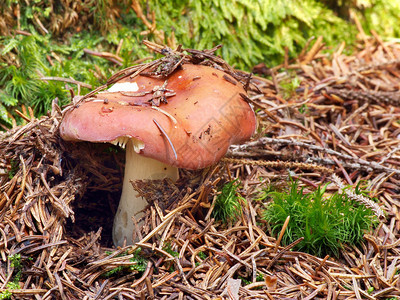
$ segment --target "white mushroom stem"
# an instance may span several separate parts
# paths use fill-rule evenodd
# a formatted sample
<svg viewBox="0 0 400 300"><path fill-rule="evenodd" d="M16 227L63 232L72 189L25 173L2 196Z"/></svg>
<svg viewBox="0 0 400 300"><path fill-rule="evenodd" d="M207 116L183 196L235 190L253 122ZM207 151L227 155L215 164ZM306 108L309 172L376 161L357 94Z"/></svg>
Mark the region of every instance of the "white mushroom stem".
<svg viewBox="0 0 400 300"><path fill-rule="evenodd" d="M140 151L143 147L138 140L130 140L130 141L126 143L126 159L123 185L121 197L117 211L114 219L113 232L113 241L115 246L123 246L125 238L127 245L133 244L133 234L135 227L132 217L133 215L137 220L142 216L141 212L147 204L146 200L139 196L130 182L132 180L141 180L146 179L155 180L169 178L175 182L178 178L178 169L160 162L156 160L139 155L136 151ZM119 141L119 143L125 144L125 141Z"/></svg>

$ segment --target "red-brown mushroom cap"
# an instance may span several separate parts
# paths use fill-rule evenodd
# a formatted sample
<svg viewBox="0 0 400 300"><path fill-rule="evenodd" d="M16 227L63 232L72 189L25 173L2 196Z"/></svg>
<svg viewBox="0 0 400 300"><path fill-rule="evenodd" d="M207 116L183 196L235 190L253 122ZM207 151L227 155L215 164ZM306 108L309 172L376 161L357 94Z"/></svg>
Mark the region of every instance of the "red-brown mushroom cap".
<svg viewBox="0 0 400 300"><path fill-rule="evenodd" d="M100 92L93 98L66 113L60 127L60 134L63 139L72 141L111 142L122 137L133 137L143 142L144 147L139 154L180 168L197 169L206 167L216 162L224 155L231 144L241 143L249 139L256 127L256 120L253 110L249 105L239 94L245 94L242 85L226 73L207 66L186 64L167 78L168 82L166 88L174 91L177 95L167 98L168 103L161 103L158 110L149 106L149 101L152 97L152 92L142 96L137 95L152 91L155 86L162 86L166 79L157 79L139 75L133 79L125 78L118 82L136 82L138 89L134 93L114 92ZM177 159L169 142L157 124L164 130L176 151Z"/></svg>

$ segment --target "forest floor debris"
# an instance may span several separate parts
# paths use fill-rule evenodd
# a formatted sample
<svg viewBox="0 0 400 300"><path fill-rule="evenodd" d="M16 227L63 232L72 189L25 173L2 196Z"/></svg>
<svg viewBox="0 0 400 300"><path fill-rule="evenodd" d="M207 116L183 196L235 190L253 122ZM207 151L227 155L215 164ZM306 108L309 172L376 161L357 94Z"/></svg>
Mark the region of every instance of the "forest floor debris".
<svg viewBox="0 0 400 300"><path fill-rule="evenodd" d="M353 56L344 55L342 46L330 56L322 53L320 45L313 47L291 64L287 61L283 71L277 68L267 70L272 80L255 76L249 98L257 113L260 128L252 140L241 146L232 146L226 158L213 168L200 172L181 171L181 179L176 185L166 181L133 183L136 189L152 204L146 213L146 226L136 231L139 242L134 247L112 248L110 242L110 225L120 184L122 157L114 148L85 144L86 162L77 161L76 149L60 140L57 131L61 116L58 110L39 120L27 115L28 124L5 133L0 142L0 293L11 292L17 299L115 299L298 299L383 299L400 296L399 268L400 218L400 177L400 110L398 106L400 78L400 44L371 39ZM314 256L291 250L298 241L286 246L270 235L268 227L259 217L261 203L251 200L258 191L267 185L288 180L289 174L303 185L313 187L334 181L352 185L365 181L386 216L375 230L366 236L361 249L346 247L341 251L341 259ZM222 224L211 217L218 185L238 177L242 186L240 193L247 201L242 207L241 217L235 222ZM341 188L333 184L328 187L333 190Z"/></svg>

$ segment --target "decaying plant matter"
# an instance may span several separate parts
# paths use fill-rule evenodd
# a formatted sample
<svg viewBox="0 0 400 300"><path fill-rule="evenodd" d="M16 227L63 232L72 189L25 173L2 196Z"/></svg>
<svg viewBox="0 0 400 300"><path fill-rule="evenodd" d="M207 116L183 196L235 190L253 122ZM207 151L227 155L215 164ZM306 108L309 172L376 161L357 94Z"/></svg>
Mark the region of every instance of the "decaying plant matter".
<svg viewBox="0 0 400 300"><path fill-rule="evenodd" d="M0 142L0 255L0 293L15 276L10 257L20 253L22 268L20 288L12 291L17 299L48 299L52 297L63 299L144 299L279 299L283 298L324 299L382 299L400 296L399 273L400 218L399 213L399 110L394 101L382 101L372 95L384 92L387 99L395 99L400 81L400 44L375 41L371 39L357 55L349 57L342 54L342 46L333 54L332 59L320 53L318 45L307 51L293 65L286 61L284 73L272 68L272 80L253 78L249 100L256 108L259 120L259 131L253 140L244 145L231 147L228 158L216 167L202 173L181 171L182 180L175 185L169 182L133 182L134 188L152 204L146 212L144 227L136 229L139 242L134 247L108 249L100 230L78 235L66 228L66 221L79 218L73 209L84 193L96 187L107 200L106 191L118 187L118 171L88 155L87 163L77 163L75 154L66 154L66 145L58 139L57 129L61 115L55 104L52 114L39 120L26 117L28 124L5 133ZM258 214L262 204L252 200L260 189L267 184L279 185L289 174L308 188L334 180L327 190L342 189L342 181L351 185L364 181L386 215L377 229L365 236L365 243L360 249L345 247L339 259L317 257L290 250L299 240L289 245L280 245L280 238L270 236L268 224L262 223ZM215 221L212 216L217 187L233 178L239 178L242 183L240 193L246 200L239 218L227 224ZM134 259L139 252L148 263ZM100 226L100 218L90 217ZM123 74L129 76L139 68ZM127 268L140 263L140 268ZM291 97L282 98L283 92Z"/></svg>

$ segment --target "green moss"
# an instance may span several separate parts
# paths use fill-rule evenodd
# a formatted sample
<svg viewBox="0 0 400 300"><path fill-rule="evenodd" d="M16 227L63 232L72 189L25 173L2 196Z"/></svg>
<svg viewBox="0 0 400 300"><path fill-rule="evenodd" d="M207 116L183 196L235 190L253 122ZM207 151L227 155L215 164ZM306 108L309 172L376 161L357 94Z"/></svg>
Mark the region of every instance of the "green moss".
<svg viewBox="0 0 400 300"><path fill-rule="evenodd" d="M279 83L280 85L281 90L280 93L282 94L283 98L288 99L296 95L296 90L300 85L300 80L297 76L296 74L290 74L290 76L286 78Z"/></svg>
<svg viewBox="0 0 400 300"><path fill-rule="evenodd" d="M167 242L163 249L165 251L174 257L178 257L179 255L179 253L178 252L173 250L170 242Z"/></svg>
<svg viewBox="0 0 400 300"><path fill-rule="evenodd" d="M241 279L242 281L242 286L248 285L252 283L250 276L249 277L239 276L238 275L238 279ZM259 273L257 273L256 278L256 282L259 282L264 281L264 277L263 274ZM259 288L255 288L257 289L261 289L261 287L257 287Z"/></svg>
<svg viewBox="0 0 400 300"><path fill-rule="evenodd" d="M150 9L155 11L158 27L170 35L171 31L174 31L177 41L187 47L202 49L211 48L218 44L223 44L221 56L237 68L250 70L256 63L265 62L269 67L281 63L286 46L293 58L311 36L323 35L325 40L329 44L335 44L339 41L344 40L352 43L356 32L354 27L346 21L335 16L335 14L316 1L312 0L300 1L273 0L254 1L248 0L236 1L216 0L210 1L188 0L177 3L166 0L159 0L150 2Z"/></svg>
<svg viewBox="0 0 400 300"><path fill-rule="evenodd" d="M204 252L201 251L196 254L198 255L200 259L204 260L208 257L207 256Z"/></svg>
<svg viewBox="0 0 400 300"><path fill-rule="evenodd" d="M357 10L355 12L359 18L366 33L369 34L371 29L376 31L380 35L384 38L387 37L400 37L400 29L398 25L398 18L400 14L400 5L399 1L373 0L364 0Z"/></svg>
<svg viewBox="0 0 400 300"><path fill-rule="evenodd" d="M338 256L341 248L344 244L353 245L358 245L362 241L364 233L368 232L377 222L377 218L370 209L348 198L346 194L335 193L329 196L325 196L326 186L321 186L311 193L305 194L304 189L300 189L297 182L292 181L287 190L280 192L271 192L265 194L265 198L272 201L268 203L262 217L271 224L272 233L277 236L280 232L287 217L290 216L290 220L282 240L282 245L287 245L304 236L304 240L297 244L295 249L322 257L328 254Z"/></svg>
<svg viewBox="0 0 400 300"><path fill-rule="evenodd" d="M111 277L116 275L120 275L125 272L133 272L133 271L137 272L142 273L146 270L148 261L141 254L141 248L138 248L135 252L133 257L128 260L133 263L131 264L133 265L125 266L119 266L103 274L104 277ZM127 253L124 253L119 255L116 257L121 257L127 255ZM107 255L111 255L113 253L109 251L106 252Z"/></svg>
<svg viewBox="0 0 400 300"><path fill-rule="evenodd" d="M217 197L214 204L214 208L212 212L212 216L217 220L219 220L225 223L229 221L233 221L240 217L242 212L241 209L241 204L245 202L245 199L240 195L238 191L240 184L237 180L233 180L228 182L220 189L220 193Z"/></svg>
<svg viewBox="0 0 400 300"><path fill-rule="evenodd" d="M12 294L8 289L6 290L1 293L0 294L0 300L12 299L11 298Z"/></svg>
<svg viewBox="0 0 400 300"><path fill-rule="evenodd" d="M107 67L110 63L97 57L83 59L85 47L94 48L104 39L88 35L76 36L67 44L61 46L49 36L44 37L37 34L30 36L3 37L2 41L5 45L1 54L6 55L11 52L17 56L14 63L0 68L0 86L3 90L0 94L0 120L8 124L12 122L5 112L1 114L1 109L23 104L32 107L37 116L45 114L50 110L53 99L57 98L61 106L70 101L70 95L69 88L73 89L76 95L79 91L77 85L51 80L47 81L41 80L42 77L53 77L72 78L83 83L90 84L94 87L98 86L111 74ZM96 70L100 68L104 75L100 78ZM79 90L81 94L88 93L88 89L83 88Z"/></svg>
<svg viewBox="0 0 400 300"><path fill-rule="evenodd" d="M12 295L12 290L20 289L20 287L19 283L21 279L22 273L22 268L21 255L19 254L14 254L16 255L11 255L8 257L10 264L10 265L14 270L14 276L13 276L11 281L9 281L6 285L6 290L1 293L0 294L0 300L11 299Z"/></svg>

